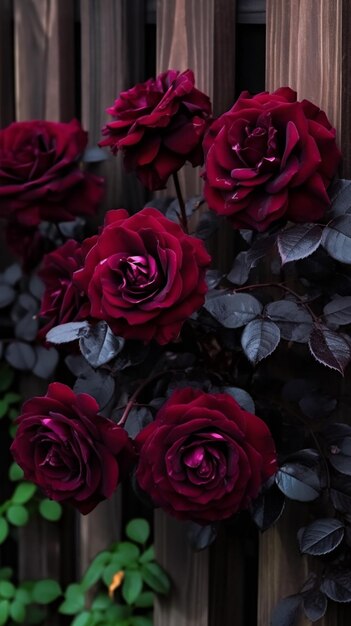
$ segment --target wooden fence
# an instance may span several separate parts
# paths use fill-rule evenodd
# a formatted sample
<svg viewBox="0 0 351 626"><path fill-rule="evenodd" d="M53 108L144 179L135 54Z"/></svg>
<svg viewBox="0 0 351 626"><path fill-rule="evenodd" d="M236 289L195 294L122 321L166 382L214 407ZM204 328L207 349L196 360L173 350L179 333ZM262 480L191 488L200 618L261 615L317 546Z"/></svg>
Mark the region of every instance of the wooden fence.
<svg viewBox="0 0 351 626"><path fill-rule="evenodd" d="M264 35L266 22L266 87L271 90L287 84L298 91L299 100L306 97L320 104L338 129L340 145L344 155L343 175L351 178L351 3L347 0L236 0L88 0L0 0L0 125L4 126L12 121L39 118L67 121L76 115L89 132L91 146L95 145L106 117L105 110L120 91L168 67L194 70L198 87L210 94L216 114L228 109L241 87L259 91L264 85ZM157 604L154 626L268 626L271 610L280 597L296 591L305 578L306 562L298 553L295 536L299 520L292 519L288 510L275 527L259 537L253 529L238 529L235 522L224 527L214 547L202 553L192 554L185 537L185 526L159 513L155 517L155 538L158 557L173 579L173 591L170 598ZM84 569L92 554L118 536L122 518L128 516L128 511L122 511L119 494L114 501L102 504L89 517L77 519L68 514L61 529L52 531L44 522L23 531L20 563L21 575L63 577L68 579L74 575L74 554L78 555L77 568ZM119 159L112 158L99 165L99 171L109 180L105 207L140 207L146 195L133 176L125 176ZM345 626L350 623L350 607L337 607L319 623L324 626ZM199 189L198 173L189 169L183 179L188 194Z"/></svg>

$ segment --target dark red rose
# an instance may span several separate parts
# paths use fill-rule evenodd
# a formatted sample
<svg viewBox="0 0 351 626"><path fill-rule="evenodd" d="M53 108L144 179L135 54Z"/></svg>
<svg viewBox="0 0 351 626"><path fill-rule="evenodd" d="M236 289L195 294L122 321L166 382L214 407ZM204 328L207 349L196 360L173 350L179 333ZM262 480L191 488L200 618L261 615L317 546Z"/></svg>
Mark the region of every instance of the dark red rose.
<svg viewBox="0 0 351 626"><path fill-rule="evenodd" d="M204 176L205 182L204 194L210 208L219 214L227 216L235 228L248 228L264 232L271 223L283 217L294 222L314 222L322 219L330 203L326 190L336 172L341 156L335 142L335 132L324 113L309 101L296 102L296 92L287 87L279 89L272 94L264 93L253 96L244 91L232 108L217 119L210 128L204 140L205 164Z"/></svg>
<svg viewBox="0 0 351 626"><path fill-rule="evenodd" d="M119 426L98 414L99 408L96 400L87 394L76 394L66 385L59 383L51 383L46 396L33 398L24 403L22 413L18 419L18 428L11 450L15 460L22 467L26 479L31 481L40 487L47 496L55 500L73 505L83 514L89 513L100 501L110 497L134 460L134 452L133 445L126 432Z"/></svg>
<svg viewBox="0 0 351 626"><path fill-rule="evenodd" d="M15 220L26 226L34 227L42 220L53 222L73 220L77 215L90 215L95 213L102 198L103 188L102 179L83 171L78 165L87 144L87 136L76 119L68 123L61 123L42 121L14 122L0 132L0 217Z"/></svg>
<svg viewBox="0 0 351 626"><path fill-rule="evenodd" d="M136 477L140 486L156 504L175 517L205 524L230 517L238 511L247 508L252 500L257 496L263 483L276 471L276 456L274 442L267 426L260 418L243 410L229 394L209 394L199 390L188 388L175 391L158 413L154 421L139 433L135 441L140 454Z"/></svg>
<svg viewBox="0 0 351 626"><path fill-rule="evenodd" d="M207 288L205 280L205 271L211 260L200 240L185 234L179 225L166 218L154 208L147 208L130 217L126 211L122 209L107 212L105 224L100 234L91 240L91 247L86 257L84 269L75 273L74 278L77 285L87 293L91 304L91 314L93 318L105 320L115 333L126 338L139 339L148 342L154 338L159 344L165 344L176 339L183 323L191 314L202 306Z"/></svg>
<svg viewBox="0 0 351 626"><path fill-rule="evenodd" d="M135 171L142 183L151 190L161 189L165 186L169 176L177 171L188 161L194 166L203 164L202 140L211 115L211 103L206 95L194 87L194 76L191 70L182 71L169 70L158 76L121 93L119 97L107 111L115 120L106 124L102 132L107 137L100 142L99 146L110 146L113 153L123 150L125 167L129 171Z"/></svg>
<svg viewBox="0 0 351 626"><path fill-rule="evenodd" d="M72 280L74 272L82 268L84 261L84 254L82 246L73 240L69 240L64 244L45 256L43 267L38 274L45 284L45 291L42 300L39 316L47 320L45 326L39 331L39 337L43 340L51 328L57 325L89 318L90 306L89 300L86 297Z"/></svg>

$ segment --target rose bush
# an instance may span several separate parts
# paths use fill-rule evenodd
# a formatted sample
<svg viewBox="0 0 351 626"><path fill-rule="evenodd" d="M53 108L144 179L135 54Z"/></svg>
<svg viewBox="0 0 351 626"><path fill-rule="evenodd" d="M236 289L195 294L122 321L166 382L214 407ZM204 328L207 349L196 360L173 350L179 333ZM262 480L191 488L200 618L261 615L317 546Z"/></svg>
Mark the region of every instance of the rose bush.
<svg viewBox="0 0 351 626"><path fill-rule="evenodd" d="M307 100L298 102L294 91L286 87L271 93L261 93L252 97L248 92L243 92L231 110L220 116L211 126L204 140L205 163L204 176L205 183L204 194L210 208L219 214L227 216L235 228L248 228L264 232L271 223L282 217L295 222L313 222L321 220L330 204L327 188L336 172L340 159L340 154L335 141L335 132L323 111Z"/></svg>
<svg viewBox="0 0 351 626"><path fill-rule="evenodd" d="M24 403L18 422L18 429L11 450L16 462L22 467L26 479L31 481L40 487L47 496L55 500L73 505L83 514L87 514L101 501L111 496L121 479L127 472L134 457L133 445L126 432L111 421L98 415L99 407L95 399L87 394L76 394L66 385L59 383L51 383L46 396L33 398Z"/></svg>
<svg viewBox="0 0 351 626"><path fill-rule="evenodd" d="M0 132L0 217L16 221L23 225L33 227L43 220L55 222L72 220L78 215L90 215L95 213L102 198L103 190L102 179L84 171L78 165L87 144L87 136L76 119L68 123L61 123L42 121L14 122Z"/></svg>
<svg viewBox="0 0 351 626"><path fill-rule="evenodd" d="M89 316L90 306L88 299L82 294L73 281L73 273L83 266L84 255L82 249L84 248L74 240L69 240L64 244L45 256L43 267L40 271L39 275L43 281L45 286L45 291L41 302L40 317L44 318L46 322L39 334L40 338L44 339L48 331L54 326L65 323L85 319Z"/></svg>
<svg viewBox="0 0 351 626"><path fill-rule="evenodd" d="M180 226L166 218L157 209L147 208L130 217L126 211L122 209L107 212L104 228L98 236L91 238L83 269L74 274L75 284L87 293L91 304L90 314L93 318L105 320L114 333L126 338L139 339L148 342L152 339L163 345L176 339L183 323L191 314L202 306L207 288L205 280L205 271L211 260L201 241L184 233Z"/></svg>
<svg viewBox="0 0 351 626"><path fill-rule="evenodd" d="M169 70L158 76L121 93L113 106L107 109L107 113L113 116L114 120L107 123L102 132L107 137L100 142L99 146L109 146L115 154L118 150L123 150L125 167L129 171L135 171L143 184L150 190L160 189L164 187L170 175L178 171L188 160L193 166L200 165L203 161L202 140L211 115L211 105L208 96L195 88L193 71L188 70L182 72Z"/></svg>
<svg viewBox="0 0 351 626"><path fill-rule="evenodd" d="M154 503L179 519L190 519L202 524L230 517L239 510L247 508L253 498L257 496L262 485L276 470L276 455L273 440L266 424L259 418L243 410L229 394L210 394L190 388L176 390L158 413L154 421L141 431L135 440L140 453L140 458L136 474L137 480L141 488L150 495Z"/></svg>

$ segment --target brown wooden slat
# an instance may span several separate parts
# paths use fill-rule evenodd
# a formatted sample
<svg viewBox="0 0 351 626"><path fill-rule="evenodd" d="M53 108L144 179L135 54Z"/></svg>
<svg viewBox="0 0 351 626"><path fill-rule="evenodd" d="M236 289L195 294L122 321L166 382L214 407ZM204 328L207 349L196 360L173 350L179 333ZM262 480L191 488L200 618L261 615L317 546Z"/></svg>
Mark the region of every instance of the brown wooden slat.
<svg viewBox="0 0 351 626"><path fill-rule="evenodd" d="M89 145L96 145L101 138L101 129L110 118L106 113L106 107L111 106L121 91L144 79L144 0L81 0L80 6L81 14L82 58L82 124L89 132ZM107 179L106 208L117 208L123 206L128 209L143 207L145 192L134 176L125 174L120 154L117 158L109 155L108 160L101 164L97 171Z"/></svg>
<svg viewBox="0 0 351 626"><path fill-rule="evenodd" d="M13 4L12 0L3 0L0 4L0 127L4 127L13 121L14 117L14 83L13 64L14 60L13 56Z"/></svg>
<svg viewBox="0 0 351 626"><path fill-rule="evenodd" d="M231 106L234 99L235 21L235 2L231 0L157 0L157 73L171 68L181 70L189 68L194 71L196 86L208 94L212 101L215 114L219 114ZM211 625L232 626L234 614L237 619L236 626L240 626L244 624L234 612L231 599L228 598L228 610L221 611L221 621L216 623L215 610L210 616L209 581L209 550L196 555L189 546L185 537L185 526L157 511L156 515L155 538L157 557L171 574L174 584L174 592L170 598L156 604L155 626L204 626ZM202 191L202 182L199 176L199 168L195 169L187 165L179 174L180 181L185 198ZM217 547L213 562L218 572L223 559L228 563L221 547ZM214 251L221 250L221 258L224 248L222 239L217 238L212 247ZM170 183L169 192L174 196L174 189Z"/></svg>
<svg viewBox="0 0 351 626"><path fill-rule="evenodd" d="M344 154L344 175L351 176L350 141L350 55L350 48L351 4L345 0L287 0L283 3L279 0L267 0L267 46L266 73L267 89L271 91L281 86L288 85L297 90L299 100L306 98L316 103L327 112L331 122L336 127L340 146ZM318 559L310 563L299 555L296 539L296 530L306 523L308 512L304 513L303 507L295 504L292 510L291 505L276 526L262 535L260 543L259 564L258 626L267 626L274 605L283 597L298 591L306 578L309 568L312 572L318 565ZM351 622L351 606L330 606L326 618L318 622L323 626L345 626ZM298 626L306 626L311 623L302 617Z"/></svg>
<svg viewBox="0 0 351 626"><path fill-rule="evenodd" d="M46 119L58 121L68 121L74 117L75 111L74 56L74 3L69 0L14 0L15 14L15 28L16 114L17 120L36 119Z"/></svg>
<svg viewBox="0 0 351 626"><path fill-rule="evenodd" d="M189 548L186 536L186 529L184 524L173 519L158 511L155 516L155 542L157 559L167 572L171 579L172 585L172 593L165 599L159 598L156 603L154 619L155 626L208 626L208 552L194 554Z"/></svg>

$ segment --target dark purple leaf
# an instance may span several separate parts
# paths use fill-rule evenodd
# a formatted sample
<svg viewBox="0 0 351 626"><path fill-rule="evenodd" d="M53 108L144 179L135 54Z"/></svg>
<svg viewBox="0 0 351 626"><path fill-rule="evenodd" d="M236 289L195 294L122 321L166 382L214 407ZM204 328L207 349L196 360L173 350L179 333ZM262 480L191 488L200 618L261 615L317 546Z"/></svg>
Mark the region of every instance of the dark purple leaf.
<svg viewBox="0 0 351 626"><path fill-rule="evenodd" d="M8 345L5 353L5 357L7 361L10 365L16 369L23 371L32 370L35 364L36 360L36 356L34 350L32 346L26 343L19 341L13 341Z"/></svg>
<svg viewBox="0 0 351 626"><path fill-rule="evenodd" d="M219 226L218 218L214 212L210 211L205 213L200 217L199 222L196 229L195 235L199 238L204 240L208 239L211 235L215 233Z"/></svg>
<svg viewBox="0 0 351 626"><path fill-rule="evenodd" d="M300 615L301 608L302 604L302 597L299 593L295 595L289 596L279 601L273 611L271 619L270 626L295 626Z"/></svg>
<svg viewBox="0 0 351 626"><path fill-rule="evenodd" d="M321 489L321 484L319 474L317 468L313 468L298 462L288 462L281 466L276 475L276 483L280 490L290 499L304 502L313 501L319 497Z"/></svg>
<svg viewBox="0 0 351 626"><path fill-rule="evenodd" d="M234 387L225 387L220 391L227 393L233 397L240 406L241 408L250 413L255 413L255 405L253 400L249 393L244 390L240 388Z"/></svg>
<svg viewBox="0 0 351 626"><path fill-rule="evenodd" d="M15 285L22 277L23 273L21 268L19 264L15 263L6 268L2 276L3 281L9 285Z"/></svg>
<svg viewBox="0 0 351 626"><path fill-rule="evenodd" d="M351 512L351 479L343 474L339 474L333 473L331 479L330 498L335 509L343 513L350 514Z"/></svg>
<svg viewBox="0 0 351 626"><path fill-rule="evenodd" d="M129 412L127 420L125 424L125 429L131 438L134 439L138 435L140 431L153 421L153 417L151 411L145 407L135 407Z"/></svg>
<svg viewBox="0 0 351 626"><path fill-rule="evenodd" d="M73 322L62 324L52 328L47 334L46 337L47 341L55 344L68 343L77 339L83 336L83 333L88 331L90 327L87 321L80 321L78 322Z"/></svg>
<svg viewBox="0 0 351 626"><path fill-rule="evenodd" d="M321 591L325 593L327 597L336 602L342 603L351 601L351 570L337 566L335 567L331 567L325 575L321 585Z"/></svg>
<svg viewBox="0 0 351 626"><path fill-rule="evenodd" d="M278 326L273 321L258 319L250 322L244 329L241 339L241 344L244 352L248 359L255 365L263 359L269 356L278 346L280 339L280 331Z"/></svg>
<svg viewBox="0 0 351 626"><path fill-rule="evenodd" d="M279 326L281 333L281 338L290 341L305 343L307 342L310 336L312 328L312 318L309 312L304 307L291 300L279 300L268 304L265 309L266 315Z"/></svg>
<svg viewBox="0 0 351 626"><path fill-rule="evenodd" d="M15 326L15 336L20 339L28 341L32 341L36 338L38 331L38 327L39 325L37 317L31 313L27 313L21 318Z"/></svg>
<svg viewBox="0 0 351 626"><path fill-rule="evenodd" d="M332 324L342 325L346 325L351 323L351 296L346 296L334 299L325 306L323 311L326 322Z"/></svg>
<svg viewBox="0 0 351 626"><path fill-rule="evenodd" d="M273 483L273 486L267 490L263 490L261 494L254 501L251 506L251 514L254 521L260 530L264 531L271 527L275 523L276 523L282 514L285 506L285 498L282 492Z"/></svg>
<svg viewBox="0 0 351 626"><path fill-rule="evenodd" d="M324 228L322 238L322 245L331 257L336 260L346 264L351 264L351 215L344 215L335 218Z"/></svg>
<svg viewBox="0 0 351 626"><path fill-rule="evenodd" d="M307 257L317 250L321 242L322 230L319 225L311 224L300 224L279 232L278 239L277 241L279 253L283 264L293 261L296 261Z"/></svg>
<svg viewBox="0 0 351 626"><path fill-rule="evenodd" d="M217 535L217 531L214 525L202 526L193 522L188 522L187 535L190 544L193 549L197 551L200 551L205 549L212 545L216 539Z"/></svg>
<svg viewBox="0 0 351 626"><path fill-rule="evenodd" d="M221 281L224 275L219 270L211 269L212 270L207 270L206 275L206 282L209 290L215 289Z"/></svg>
<svg viewBox="0 0 351 626"><path fill-rule="evenodd" d="M339 472L346 475L351 476L351 437L345 437L345 438L338 440L332 445L330 445L329 450L329 460L332 466Z"/></svg>
<svg viewBox="0 0 351 626"><path fill-rule="evenodd" d="M328 603L327 597L318 589L313 589L303 594L303 604L304 612L307 618L313 622L315 622L322 618L325 614L327 609Z"/></svg>
<svg viewBox="0 0 351 626"><path fill-rule="evenodd" d="M304 396L300 399L299 404L301 411L308 417L312 419L321 419L328 416L334 411L337 406L337 400L334 398L325 394L321 391L316 391L316 392L308 394Z"/></svg>
<svg viewBox="0 0 351 626"><path fill-rule="evenodd" d="M351 352L350 347L346 340L336 332L322 325L315 327L312 331L309 342L309 347L312 354L317 361L322 364L341 373L343 376L344 371L350 360L351 356Z"/></svg>
<svg viewBox="0 0 351 626"><path fill-rule="evenodd" d="M50 378L54 372L58 362L59 358L59 354L55 348L50 348L48 349L42 346L35 346L36 357L36 361L35 366L33 369L33 373L37 376L41 378L46 379Z"/></svg>
<svg viewBox="0 0 351 626"><path fill-rule="evenodd" d="M337 179L328 190L329 195L331 199L332 206L329 212L331 217L336 217L351 212L351 181L343 179Z"/></svg>
<svg viewBox="0 0 351 626"><path fill-rule="evenodd" d="M256 317L261 313L262 307L261 303L254 297L249 294L240 293L238 294L222 294L218 291L218 295L212 294L210 298L207 298L204 307L220 324L227 328L238 328L245 325Z"/></svg>
<svg viewBox="0 0 351 626"><path fill-rule="evenodd" d="M95 326L91 326L83 336L79 339L79 347L84 357L92 367L97 368L109 362L120 353L124 346L124 339L114 335L108 325L104 321L100 321Z"/></svg>
<svg viewBox="0 0 351 626"><path fill-rule="evenodd" d="M112 398L115 390L115 379L101 370L94 371L91 367L91 370L77 380L74 386L75 393L86 393L95 398L99 405L101 410L105 408Z"/></svg>
<svg viewBox="0 0 351 626"><path fill-rule="evenodd" d="M4 308L11 304L13 301L15 297L16 293L14 289L9 285L5 284L0 284L0 308Z"/></svg>
<svg viewBox="0 0 351 626"><path fill-rule="evenodd" d="M321 519L317 519L303 529L299 537L299 545L301 553L317 556L325 555L333 551L341 542L344 536L344 524L335 518L325 518Z"/></svg>

